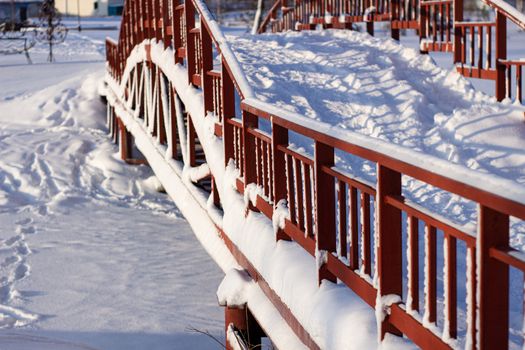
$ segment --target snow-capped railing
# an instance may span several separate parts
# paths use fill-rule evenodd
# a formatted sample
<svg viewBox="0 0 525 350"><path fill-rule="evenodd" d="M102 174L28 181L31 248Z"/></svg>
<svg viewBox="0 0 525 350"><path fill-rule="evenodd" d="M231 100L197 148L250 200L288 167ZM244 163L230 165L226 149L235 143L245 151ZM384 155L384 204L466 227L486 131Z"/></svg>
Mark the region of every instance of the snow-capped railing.
<svg viewBox="0 0 525 350"><path fill-rule="evenodd" d="M521 77L523 63L519 58L507 61L507 20L511 21L519 27L525 30L525 16L510 5L501 0L485 0L483 1L495 11L495 20L491 22L476 22L464 21L463 0L325 0L311 0L301 1L277 0L267 14L257 32L261 33L269 30L276 32L287 30L308 30L320 25L325 28L352 29L354 23L365 23L369 34L374 35L374 23L389 21L392 39L400 40L400 29L415 29L420 37L420 49L424 54L430 51L453 52L453 61L456 65L458 72L467 77L495 80L495 96L500 101L506 98L514 98L523 103L522 95L523 83Z"/></svg>
<svg viewBox="0 0 525 350"><path fill-rule="evenodd" d="M182 3L166 0L126 1L118 43L107 39L108 121L114 137L120 144L123 159L132 161L135 134L131 133L131 120L139 121L155 144L165 148L165 162L179 162L187 172L188 178L202 190L209 192L215 209L220 207L225 168L232 160L239 175L236 182L237 191L249 199L251 210L259 211L275 222L276 239L294 241L317 260L319 284L323 279L346 285L376 311L381 339L388 333L405 336L424 349L452 349L463 343L467 349L507 349L509 334L509 267L525 272L525 258L509 246L509 217L525 220L525 192L510 183L463 169L450 163L359 135L342 132L282 110L255 99L236 61L218 27L202 1L193 0ZM405 198L403 179L412 179L475 203L479 206L479 223L474 233ZM320 348L278 294L269 287L253 265L217 223L217 228L240 265L264 286L265 293L301 340L310 348ZM359 157L376 165L377 183L370 184L340 170L335 157ZM315 147L314 157L294 148L291 144L295 136L309 139ZM211 137L220 141L222 148L211 147L205 142ZM443 285L443 298L438 295L438 283ZM460 293L462 283L467 285L465 293ZM517 62L501 61L509 65ZM420 261L422 251L426 259ZM437 247L442 240L442 250Z"/></svg>

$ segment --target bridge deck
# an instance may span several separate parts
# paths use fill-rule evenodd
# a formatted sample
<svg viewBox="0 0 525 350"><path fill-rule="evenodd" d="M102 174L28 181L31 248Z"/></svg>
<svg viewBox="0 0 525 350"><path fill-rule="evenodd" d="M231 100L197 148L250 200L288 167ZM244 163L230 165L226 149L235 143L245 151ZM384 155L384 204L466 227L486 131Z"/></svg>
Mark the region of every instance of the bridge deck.
<svg viewBox="0 0 525 350"><path fill-rule="evenodd" d="M429 55L423 55L392 40L385 40L354 31L326 30L325 31L291 32L253 36L229 36L229 42L257 97L279 107L344 130L350 130L441 158L477 170L525 183L525 125L523 121L523 108L497 103L493 98L475 90L470 83L456 72L438 67Z"/></svg>
<svg viewBox="0 0 525 350"><path fill-rule="evenodd" d="M454 71L439 68L428 55L421 55L415 51L389 39L385 40L354 31L326 30L316 31L290 32L252 36L228 36L229 42L257 98L314 120L324 122L338 129L350 130L457 164L469 169L512 180L519 189L525 183L525 125L523 121L523 106L497 103L495 99L475 90L467 80ZM438 212L449 213L449 218L459 224L475 227L477 216L475 203L466 204L458 198L453 199L434 189L414 186L418 190L408 194L410 198ZM375 182L375 167L359 158L340 156L337 166L370 182ZM313 142L295 137L292 141L308 154L314 155ZM513 233L525 232L525 225L521 223L513 227ZM456 208L451 212L445 208Z"/></svg>

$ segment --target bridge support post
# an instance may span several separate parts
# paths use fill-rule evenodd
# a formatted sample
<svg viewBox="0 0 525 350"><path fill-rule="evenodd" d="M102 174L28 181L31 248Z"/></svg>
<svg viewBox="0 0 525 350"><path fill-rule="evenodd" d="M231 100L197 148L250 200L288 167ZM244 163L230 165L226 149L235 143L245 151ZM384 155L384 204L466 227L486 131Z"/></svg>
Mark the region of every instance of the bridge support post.
<svg viewBox="0 0 525 350"><path fill-rule="evenodd" d="M264 334L260 326L247 307L244 305L235 307L225 306L225 320L226 350L232 350L236 349L231 344L236 342L241 341L250 349L255 349L261 347L261 339ZM233 334L234 331L238 334Z"/></svg>
<svg viewBox="0 0 525 350"><path fill-rule="evenodd" d="M479 350L498 349L508 349L509 300L509 270L508 265L491 257L490 252L491 248L506 249L509 245L509 216L505 215L487 207L479 205L478 250L479 278L478 286L479 294L479 335L480 341Z"/></svg>
<svg viewBox="0 0 525 350"><path fill-rule="evenodd" d="M377 169L377 209L376 213L377 217L379 238L378 243L378 255L377 259L379 280L378 298L387 295L393 294L402 296L402 224L401 222L402 218L400 210L386 203L387 196L401 196L401 174L386 167L378 164ZM403 334L388 321L388 316L381 322L380 335L382 340L386 333L390 333L401 336Z"/></svg>
<svg viewBox="0 0 525 350"><path fill-rule="evenodd" d="M121 157L122 160L126 161L131 158L131 146L132 142L130 133L127 131L125 126L122 121L118 118L118 128L120 133L119 138L119 145Z"/></svg>

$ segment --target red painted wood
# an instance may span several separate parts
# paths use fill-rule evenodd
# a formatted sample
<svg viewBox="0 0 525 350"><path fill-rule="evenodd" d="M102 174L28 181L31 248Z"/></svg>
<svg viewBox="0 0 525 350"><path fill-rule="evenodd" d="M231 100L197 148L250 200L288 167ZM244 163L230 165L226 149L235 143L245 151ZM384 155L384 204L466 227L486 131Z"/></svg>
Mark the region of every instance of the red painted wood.
<svg viewBox="0 0 525 350"><path fill-rule="evenodd" d="M490 257L490 250L493 246L504 250L509 244L509 216L484 206L479 206L479 246L478 251L480 264L479 271L479 337L480 341L478 345L480 350L491 349L508 349L509 293L509 270L508 265Z"/></svg>
<svg viewBox="0 0 525 350"><path fill-rule="evenodd" d="M427 224L425 228L425 239L426 243L425 258L426 271L425 276L425 281L427 292L425 296L425 313L427 316L430 323L435 323L437 318L437 266L436 268L437 262L436 228Z"/></svg>
<svg viewBox="0 0 525 350"><path fill-rule="evenodd" d="M379 245L378 252L379 294L384 295L393 294L402 295L402 262L401 211L387 203L385 199L387 195L401 195L401 174L379 164L377 170L377 188L378 224ZM388 318L381 323L380 334L382 340L386 333L401 334L399 330L389 322Z"/></svg>
<svg viewBox="0 0 525 350"><path fill-rule="evenodd" d="M228 165L229 160L234 158L234 133L233 126L229 123L227 121L235 116L235 104L234 87L233 82L229 74L226 73L224 67L224 61L223 59L222 64L221 81L222 79L221 93L222 97L221 102L222 114L224 118L223 123L223 139L224 151L225 165Z"/></svg>
<svg viewBox="0 0 525 350"><path fill-rule="evenodd" d="M319 142L315 142L315 182L316 204L316 216L315 225L316 223L317 245L318 249L326 251L329 254L336 251L336 242L335 209L335 186L333 178L321 170L323 166L332 167L334 164L334 149L331 147ZM326 268L326 264L320 266L319 271L319 284L323 278L335 282L337 278Z"/></svg>
<svg viewBox="0 0 525 350"><path fill-rule="evenodd" d="M410 270L408 271L409 275L410 287L409 291L411 298L411 303L409 306L411 310L419 311L419 226L419 220L413 216L409 216L410 228L408 232L409 236L407 240L408 248L411 252L410 257Z"/></svg>
<svg viewBox="0 0 525 350"><path fill-rule="evenodd" d="M496 37L495 48L496 70L496 88L495 93L497 101L502 101L505 97L506 93L505 84L505 65L499 61L507 58L507 54L506 19L505 15L502 12L498 11L496 13Z"/></svg>

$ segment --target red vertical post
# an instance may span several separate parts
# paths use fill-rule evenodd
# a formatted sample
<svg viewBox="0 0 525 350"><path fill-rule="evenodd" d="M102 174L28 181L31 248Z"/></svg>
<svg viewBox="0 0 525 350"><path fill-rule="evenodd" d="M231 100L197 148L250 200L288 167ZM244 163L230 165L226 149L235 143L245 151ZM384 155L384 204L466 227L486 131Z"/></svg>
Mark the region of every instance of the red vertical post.
<svg viewBox="0 0 525 350"><path fill-rule="evenodd" d="M180 24L181 18L181 11L177 9L176 3L171 2L172 4L173 17L172 18L172 25L173 41L174 49L175 63L183 64L183 59L178 55L178 51L183 45L181 37L182 36Z"/></svg>
<svg viewBox="0 0 525 350"><path fill-rule="evenodd" d="M496 40L495 44L496 76L496 87L495 91L497 101L502 101L506 97L505 76L506 69L506 65L501 63L500 60L505 60L507 56L506 19L505 15L498 10L496 12L496 25L495 30Z"/></svg>
<svg viewBox="0 0 525 350"><path fill-rule="evenodd" d="M427 38L427 34L428 14L428 8L427 6L423 6L420 0L419 5L420 9L419 24L419 30L420 42ZM420 52L423 53L428 53L428 50L422 50L420 46Z"/></svg>
<svg viewBox="0 0 525 350"><path fill-rule="evenodd" d="M172 86L170 81L169 86L169 90L170 112L170 124L171 138L169 141L171 145L171 157L174 159L178 159L178 152L177 147L178 135L177 120L175 103L177 102L177 97L175 89Z"/></svg>
<svg viewBox="0 0 525 350"><path fill-rule="evenodd" d="M246 333L247 329L247 314L245 306L241 308L235 307L237 308L226 306L225 309L225 324L226 342L225 350L235 350L230 344L227 337L228 329L231 325L241 332Z"/></svg>
<svg viewBox="0 0 525 350"><path fill-rule="evenodd" d="M197 73L196 66L196 51L195 44L193 36L196 35L190 32L195 26L195 9L193 3L190 1L185 1L185 7L184 7L186 23L186 55L187 61L188 81L191 85L193 81L193 76Z"/></svg>
<svg viewBox="0 0 525 350"><path fill-rule="evenodd" d="M213 70L213 54L212 41L209 33L205 27L203 19L201 17L200 31L201 39L201 43L202 71L202 76L201 78L204 96L204 102L205 112L213 112L214 110L213 103L214 99L213 86L213 77L207 73Z"/></svg>
<svg viewBox="0 0 525 350"><path fill-rule="evenodd" d="M187 132L188 144L189 162L191 167L193 167L197 166L196 157L196 134L194 126L192 120L191 116L188 112L187 118L188 122L187 123L188 130Z"/></svg>
<svg viewBox="0 0 525 350"><path fill-rule="evenodd" d="M314 166L315 176L315 195L316 230L317 238L316 236L317 249L320 251L325 251L329 254L336 251L335 197L335 189L334 178L322 170L323 167L330 167L334 166L334 148L315 140L315 162ZM327 269L326 264L322 264L319 269L318 274L319 283L324 279L336 282L335 276Z"/></svg>
<svg viewBox="0 0 525 350"><path fill-rule="evenodd" d="M121 159L125 161L131 158L131 140L130 135L126 129L125 125L123 123L119 118L117 121L118 122L118 126L120 133L119 146L121 155Z"/></svg>
<svg viewBox="0 0 525 350"><path fill-rule="evenodd" d="M286 154L278 148L288 146L288 130L280 126L275 124L272 119L272 165L273 171L271 175L273 178L273 192L274 204L276 205L280 200L287 199L287 188L286 177L282 175L286 173ZM284 239L288 239L282 230L279 229L276 236L276 240Z"/></svg>
<svg viewBox="0 0 525 350"><path fill-rule="evenodd" d="M258 120L257 116L243 110L242 123L243 133L244 159L243 163L244 167L244 182L245 188L248 184L257 182L256 175L256 165L257 161L256 154L255 136L249 133L249 129L253 129L258 127Z"/></svg>
<svg viewBox="0 0 525 350"><path fill-rule="evenodd" d="M169 47L171 44L172 37L173 33L173 26L170 33L169 29L167 28L171 26L169 6L169 0L162 0L162 25L163 23L162 30L163 34L162 34L164 45L165 47Z"/></svg>
<svg viewBox="0 0 525 350"><path fill-rule="evenodd" d="M391 38L395 40L400 40L400 31L398 27L397 26L400 18L400 0L391 0L391 10L390 8L391 14Z"/></svg>
<svg viewBox="0 0 525 350"><path fill-rule="evenodd" d="M379 295L384 295L393 294L402 295L402 235L401 212L400 210L386 203L387 196L401 196L401 174L384 166L378 164L377 169L377 197L378 233L379 237L378 248L378 253ZM381 339L383 339L386 333L392 333L398 335L402 335L399 330L389 323L387 317L381 324Z"/></svg>
<svg viewBox="0 0 525 350"><path fill-rule="evenodd" d="M221 92L220 90L221 97L223 121L222 120L223 133L222 138L223 136L224 154L225 166L227 166L230 159L234 159L234 133L233 126L229 123L229 119L235 117L235 104L234 85L232 80L225 67L226 63L223 57L222 63L221 76Z"/></svg>
<svg viewBox="0 0 525 350"><path fill-rule="evenodd" d="M490 248L506 249L509 245L509 217L490 208L480 205L479 210L478 245L479 279L478 283L479 297L479 341L479 350L498 349L508 349L509 302L509 270L508 265L490 257Z"/></svg>

